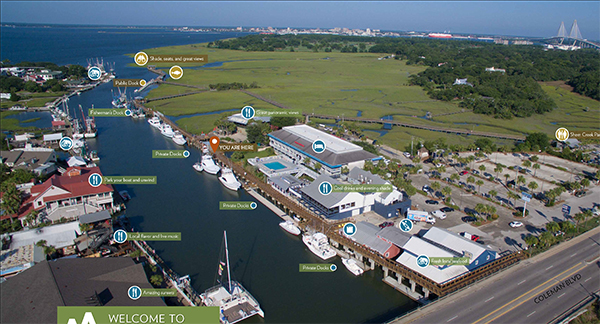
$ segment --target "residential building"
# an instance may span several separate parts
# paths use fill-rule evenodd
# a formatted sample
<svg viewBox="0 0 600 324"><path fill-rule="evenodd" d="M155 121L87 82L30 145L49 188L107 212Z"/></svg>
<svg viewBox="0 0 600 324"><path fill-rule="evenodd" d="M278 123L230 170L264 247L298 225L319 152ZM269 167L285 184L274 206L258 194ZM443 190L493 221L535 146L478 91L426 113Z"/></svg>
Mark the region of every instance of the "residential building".
<svg viewBox="0 0 600 324"><path fill-rule="evenodd" d="M14 169L24 169L28 171L32 171L39 175L46 175L56 171L55 164L57 160L55 152L52 150L12 150L10 151L0 151L0 158L5 165Z"/></svg>
<svg viewBox="0 0 600 324"><path fill-rule="evenodd" d="M503 75L506 71L505 69L501 69L493 67L489 68L486 68L485 71L488 72L502 72Z"/></svg>
<svg viewBox="0 0 600 324"><path fill-rule="evenodd" d="M61 259L50 262L42 261L16 276L9 278L1 284L2 311L0 315L0 323L56 323L58 306L148 306L152 307L167 306L162 298L141 298L134 300L128 297L126 292L133 284L145 290L154 287L149 283L142 264L136 264L132 258L89 258Z"/></svg>
<svg viewBox="0 0 600 324"><path fill-rule="evenodd" d="M283 155L290 159L295 164L303 164L308 157L309 164L314 166L317 162L322 165L322 172L334 178L340 177L342 167L346 166L350 169L354 167L363 167L365 161L376 161L382 158L363 150L360 146L348 142L339 138L306 125L295 125L285 127L268 135L270 138L270 146L273 147L277 154ZM315 153L312 148L312 143L317 140L322 140L325 144L325 150L321 153Z"/></svg>

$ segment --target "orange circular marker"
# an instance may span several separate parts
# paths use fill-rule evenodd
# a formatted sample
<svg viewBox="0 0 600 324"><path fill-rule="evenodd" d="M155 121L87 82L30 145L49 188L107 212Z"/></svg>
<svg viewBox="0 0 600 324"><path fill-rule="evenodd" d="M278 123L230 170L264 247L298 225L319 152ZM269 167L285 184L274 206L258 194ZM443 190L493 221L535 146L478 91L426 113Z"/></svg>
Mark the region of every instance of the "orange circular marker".
<svg viewBox="0 0 600 324"><path fill-rule="evenodd" d="M212 147L213 152L216 152L219 147L220 139L216 136L212 136L209 141L210 143L211 149Z"/></svg>

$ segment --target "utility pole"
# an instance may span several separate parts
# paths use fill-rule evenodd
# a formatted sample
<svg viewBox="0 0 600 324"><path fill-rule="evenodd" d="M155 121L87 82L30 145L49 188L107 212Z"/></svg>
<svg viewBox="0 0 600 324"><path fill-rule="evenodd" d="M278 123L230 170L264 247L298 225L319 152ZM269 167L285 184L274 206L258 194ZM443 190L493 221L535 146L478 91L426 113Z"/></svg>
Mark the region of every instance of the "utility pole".
<svg viewBox="0 0 600 324"><path fill-rule="evenodd" d="M413 149L413 141L414 137L412 135L411 138L411 156L414 156Z"/></svg>

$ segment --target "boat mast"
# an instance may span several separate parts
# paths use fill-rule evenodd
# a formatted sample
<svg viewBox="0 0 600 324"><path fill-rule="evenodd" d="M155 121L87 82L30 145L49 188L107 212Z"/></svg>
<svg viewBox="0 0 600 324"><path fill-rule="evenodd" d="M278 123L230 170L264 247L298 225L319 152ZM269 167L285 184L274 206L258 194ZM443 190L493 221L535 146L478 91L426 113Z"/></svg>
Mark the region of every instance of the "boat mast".
<svg viewBox="0 0 600 324"><path fill-rule="evenodd" d="M227 265L228 285L228 289L230 290L230 293L233 293L233 289L231 287L230 267L229 262L228 249L227 240L226 231L224 231L225 244L225 248Z"/></svg>

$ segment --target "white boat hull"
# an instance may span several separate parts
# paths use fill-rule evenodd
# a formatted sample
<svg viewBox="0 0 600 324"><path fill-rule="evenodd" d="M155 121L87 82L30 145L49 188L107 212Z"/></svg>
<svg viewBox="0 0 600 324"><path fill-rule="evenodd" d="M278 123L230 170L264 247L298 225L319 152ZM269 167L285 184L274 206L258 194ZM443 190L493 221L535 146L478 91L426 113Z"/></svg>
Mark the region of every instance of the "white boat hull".
<svg viewBox="0 0 600 324"><path fill-rule="evenodd" d="M194 170L198 172L202 172L203 170L203 168L201 164L199 163L195 163L193 166Z"/></svg>
<svg viewBox="0 0 600 324"><path fill-rule="evenodd" d="M364 270L358 266L358 265L354 259L350 259L342 258L342 262L347 269L353 274L356 276L358 276L364 273Z"/></svg>
<svg viewBox="0 0 600 324"><path fill-rule="evenodd" d="M183 146L188 142L186 140L181 138L173 137L173 142L178 145Z"/></svg>
<svg viewBox="0 0 600 324"><path fill-rule="evenodd" d="M94 132L92 133L85 133L84 136L86 138L95 138L97 134L98 133Z"/></svg>
<svg viewBox="0 0 600 324"><path fill-rule="evenodd" d="M327 260L332 258L337 255L336 254L333 250L331 250L328 243L323 244L319 246L316 246L317 243L318 245L318 241L313 240L311 235L304 235L302 238L303 241L307 246L311 252L323 260Z"/></svg>
<svg viewBox="0 0 600 324"><path fill-rule="evenodd" d="M229 182L222 177L219 177L220 182L227 188L231 190L236 191L241 187L241 184L238 182Z"/></svg>
<svg viewBox="0 0 600 324"><path fill-rule="evenodd" d="M290 221L286 221L279 224L279 226L287 232L293 235L297 236L301 233L300 229L291 222Z"/></svg>

